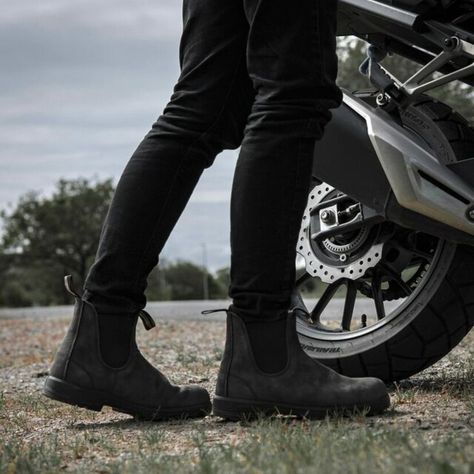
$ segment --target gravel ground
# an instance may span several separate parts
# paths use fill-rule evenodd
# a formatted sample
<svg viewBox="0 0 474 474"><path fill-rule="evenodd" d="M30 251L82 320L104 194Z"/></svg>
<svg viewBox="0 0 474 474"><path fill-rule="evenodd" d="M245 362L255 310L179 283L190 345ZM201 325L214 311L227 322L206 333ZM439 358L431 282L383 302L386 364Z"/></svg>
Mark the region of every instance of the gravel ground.
<svg viewBox="0 0 474 474"><path fill-rule="evenodd" d="M208 444L236 444L246 437L246 424L226 422L211 416L201 420L153 423L137 422L125 415L106 409L97 413L58 403L44 397L39 393L52 357L67 328L68 320L7 320L0 321L0 438L5 443L18 443L22 446L36 445L54 435L62 447L63 468L70 470L93 463L97 471L97 465L122 457L159 437L161 450L169 454L181 454L195 448L196 434L204 436ZM455 350L436 365L411 379L390 387L393 408L383 416L351 420L354 425L368 427L410 429L428 439L438 440L447 434L459 433L472 443L474 424L474 397L472 392L474 377L474 337L472 332ZM158 321L155 330L146 332L140 327L138 335L139 345L148 358L176 383L199 383L213 393L219 363L223 347L225 327L223 321Z"/></svg>

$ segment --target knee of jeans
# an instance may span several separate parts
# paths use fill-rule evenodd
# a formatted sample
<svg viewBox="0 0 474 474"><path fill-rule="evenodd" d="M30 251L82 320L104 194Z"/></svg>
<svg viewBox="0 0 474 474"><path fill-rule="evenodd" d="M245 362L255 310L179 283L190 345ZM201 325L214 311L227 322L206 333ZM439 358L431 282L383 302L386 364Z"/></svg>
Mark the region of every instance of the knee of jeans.
<svg viewBox="0 0 474 474"><path fill-rule="evenodd" d="M311 94L294 96L287 94L259 94L254 103L246 125L245 133L259 132L280 133L288 135L294 135L320 138L324 131L325 127L332 118L331 109L341 105L341 96L338 94L327 97L315 92Z"/></svg>
<svg viewBox="0 0 474 474"><path fill-rule="evenodd" d="M225 150L232 150L237 149L241 145L244 135L245 122L238 123L231 118L227 120L223 118L217 121L205 131L199 134L192 134L192 138L188 143L191 153L188 153L188 160L197 160L205 168L210 167L214 162L217 155Z"/></svg>
<svg viewBox="0 0 474 474"><path fill-rule="evenodd" d="M245 124L249 111L249 107L246 108L242 107L242 111L237 112L224 110L219 113L205 113L201 111L191 110L181 110L179 114L166 110L154 123L148 135L154 135L161 134L169 136L179 136L181 141L198 142L197 146L205 147L217 153L225 149L234 149L239 147L242 141Z"/></svg>
<svg viewBox="0 0 474 474"><path fill-rule="evenodd" d="M318 139L322 137L326 124L332 119L332 113L328 110L322 111L299 113L292 113L288 111L283 112L277 111L273 113L257 111L251 115L244 131L245 135L250 135L264 137L274 137L279 136L288 138L295 137L305 137Z"/></svg>
<svg viewBox="0 0 474 474"><path fill-rule="evenodd" d="M295 79L287 84L282 84L278 87L265 85L259 88L252 106L251 113L259 112L266 113L284 120L284 117L300 119L323 119L329 116L328 110L339 107L342 103L343 95L341 88L334 83L326 84L321 84L309 82L306 77L299 80Z"/></svg>
<svg viewBox="0 0 474 474"><path fill-rule="evenodd" d="M227 129L211 130L203 134L195 141L191 145L192 153L188 153L188 160L198 160L200 165L206 168L210 167L214 162L217 155L225 150L235 149L239 147L243 139L243 126L238 129L231 130Z"/></svg>
<svg viewBox="0 0 474 474"><path fill-rule="evenodd" d="M198 139L190 145L189 149L186 155L186 159L188 163L196 165L201 168L205 169L210 167L214 162L217 156L223 149L217 144L205 139Z"/></svg>

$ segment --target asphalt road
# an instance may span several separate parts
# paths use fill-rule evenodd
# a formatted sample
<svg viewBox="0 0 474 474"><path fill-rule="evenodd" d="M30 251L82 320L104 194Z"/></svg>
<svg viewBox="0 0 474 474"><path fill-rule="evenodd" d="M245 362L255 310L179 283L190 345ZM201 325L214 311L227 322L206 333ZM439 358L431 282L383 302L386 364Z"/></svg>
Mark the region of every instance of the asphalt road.
<svg viewBox="0 0 474 474"><path fill-rule="evenodd" d="M227 308L229 304L228 300L198 300L190 301L149 302L146 309L152 316L158 320L225 320L225 313L223 312L205 316L201 315L202 310L222 308ZM0 309L0 319L61 319L73 316L73 305L65 305L63 306L37 307L19 308L4 308ZM340 320L343 308L344 299L334 299L327 308L325 316L328 320ZM360 314L364 313L369 314L373 313L374 307L372 300L368 299L358 299L355 314ZM316 300L306 300L309 309L315 304ZM389 305L386 305L386 310L389 311Z"/></svg>

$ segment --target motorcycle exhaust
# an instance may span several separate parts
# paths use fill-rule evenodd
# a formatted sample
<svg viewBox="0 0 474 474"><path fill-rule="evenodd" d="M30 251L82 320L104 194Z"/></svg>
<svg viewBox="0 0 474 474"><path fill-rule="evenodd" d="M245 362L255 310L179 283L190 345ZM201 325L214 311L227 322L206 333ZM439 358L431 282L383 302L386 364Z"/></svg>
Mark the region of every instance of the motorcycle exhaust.
<svg viewBox="0 0 474 474"><path fill-rule="evenodd" d="M386 219L391 220L402 226L427 232L447 240L474 245L474 158L450 165L443 164L421 144L414 134L397 123L395 119L383 109L374 107L348 91L343 89L343 102L340 107L332 111L333 117L326 127L324 137L316 143L314 173L316 177L364 204Z"/></svg>

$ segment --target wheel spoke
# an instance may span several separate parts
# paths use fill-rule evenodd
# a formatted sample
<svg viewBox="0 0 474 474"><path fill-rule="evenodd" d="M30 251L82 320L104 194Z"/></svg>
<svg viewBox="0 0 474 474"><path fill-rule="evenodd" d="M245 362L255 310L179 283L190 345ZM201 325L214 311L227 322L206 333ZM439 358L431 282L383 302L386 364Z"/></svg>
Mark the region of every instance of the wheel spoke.
<svg viewBox="0 0 474 474"><path fill-rule="evenodd" d="M350 331L351 322L353 317L354 309L357 293L357 288L355 280L346 280L346 284L347 290L346 294L344 307L342 321L342 330Z"/></svg>
<svg viewBox="0 0 474 474"><path fill-rule="evenodd" d="M400 287L403 292L408 296L412 293L413 290L403 281L400 275L394 275L391 277L391 281L393 281L396 285Z"/></svg>
<svg viewBox="0 0 474 474"><path fill-rule="evenodd" d="M391 281L393 281L396 285L400 287L404 293L408 296L412 293L413 290L405 283L400 275L386 264L382 265L382 266L387 275Z"/></svg>
<svg viewBox="0 0 474 474"><path fill-rule="evenodd" d="M325 290L314 308L311 312L311 320L317 325L320 321L321 315L329 303L332 299L339 288L345 283L345 279L341 279L327 286Z"/></svg>
<svg viewBox="0 0 474 474"><path fill-rule="evenodd" d="M409 247L399 242L391 242L391 245L395 248L402 252L407 252L428 262L429 263L433 260L433 255L429 253L422 250L420 250L413 246L414 247Z"/></svg>
<svg viewBox="0 0 474 474"><path fill-rule="evenodd" d="M432 259L433 259L433 255L423 251L417 249L413 249L411 250L413 254L414 255L429 263L431 263Z"/></svg>
<svg viewBox="0 0 474 474"><path fill-rule="evenodd" d="M377 272L372 281L372 287L371 285L372 294L376 310L377 318L379 321L385 317L385 310L383 301L382 282L381 274Z"/></svg>
<svg viewBox="0 0 474 474"><path fill-rule="evenodd" d="M298 288L302 285L308 280L313 277L308 273L306 271L303 275L296 280L295 285Z"/></svg>

